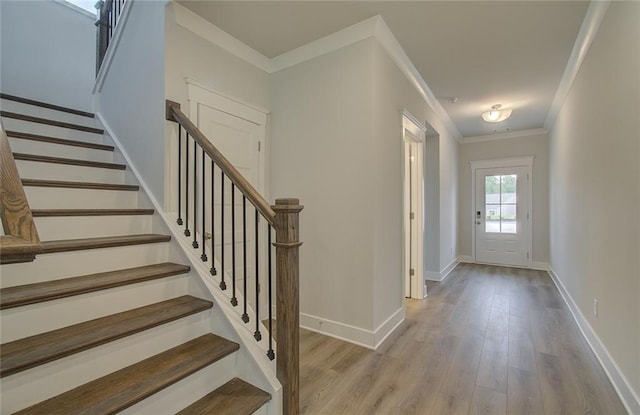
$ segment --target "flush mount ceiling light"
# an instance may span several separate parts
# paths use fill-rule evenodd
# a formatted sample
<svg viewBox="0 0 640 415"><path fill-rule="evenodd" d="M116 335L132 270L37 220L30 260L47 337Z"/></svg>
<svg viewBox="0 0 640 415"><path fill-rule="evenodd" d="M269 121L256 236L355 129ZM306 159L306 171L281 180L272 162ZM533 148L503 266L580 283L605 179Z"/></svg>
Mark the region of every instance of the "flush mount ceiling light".
<svg viewBox="0 0 640 415"><path fill-rule="evenodd" d="M492 106L490 111L484 112L482 115L483 120L487 122L494 123L500 122L505 120L511 116L512 110L510 109L501 109L501 104L497 104Z"/></svg>

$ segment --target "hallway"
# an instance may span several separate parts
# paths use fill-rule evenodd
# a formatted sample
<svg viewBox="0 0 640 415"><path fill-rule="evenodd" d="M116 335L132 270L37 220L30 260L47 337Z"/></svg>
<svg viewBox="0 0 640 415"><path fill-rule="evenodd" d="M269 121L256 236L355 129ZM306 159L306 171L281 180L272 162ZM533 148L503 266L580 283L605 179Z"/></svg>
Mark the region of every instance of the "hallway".
<svg viewBox="0 0 640 415"><path fill-rule="evenodd" d="M415 414L626 414L625 410L609 381L574 322L572 316L547 273L539 271L470 264L460 264L443 283L429 283L429 297L425 300L407 300L407 318L376 352L306 330L301 330L301 413L334 415Z"/></svg>

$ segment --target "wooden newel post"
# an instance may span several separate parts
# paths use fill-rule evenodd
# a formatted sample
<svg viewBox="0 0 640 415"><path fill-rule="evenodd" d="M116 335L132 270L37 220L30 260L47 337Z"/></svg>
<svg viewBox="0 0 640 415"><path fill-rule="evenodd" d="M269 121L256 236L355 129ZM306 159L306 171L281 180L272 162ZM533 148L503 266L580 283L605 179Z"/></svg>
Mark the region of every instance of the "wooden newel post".
<svg viewBox="0 0 640 415"><path fill-rule="evenodd" d="M274 244L276 248L276 306L277 314L276 323L277 361L277 376L283 387L283 414L288 415L297 415L299 411L299 248L302 243L299 240L299 213L303 208L298 199L277 199L272 208L276 213L275 218L276 240Z"/></svg>

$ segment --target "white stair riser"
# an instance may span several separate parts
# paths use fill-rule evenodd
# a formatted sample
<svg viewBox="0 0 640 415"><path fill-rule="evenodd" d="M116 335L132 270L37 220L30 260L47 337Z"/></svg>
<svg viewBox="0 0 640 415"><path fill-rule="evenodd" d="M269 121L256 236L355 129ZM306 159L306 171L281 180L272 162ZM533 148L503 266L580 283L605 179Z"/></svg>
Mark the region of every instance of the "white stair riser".
<svg viewBox="0 0 640 415"><path fill-rule="evenodd" d="M25 191L29 205L33 209L75 208L79 209L84 208L136 208L138 205L138 191L85 189L25 186Z"/></svg>
<svg viewBox="0 0 640 415"><path fill-rule="evenodd" d="M2 344L11 341L109 315L177 297L181 295L190 294L189 287L188 274L154 280L60 299L3 310L0 321L2 325Z"/></svg>
<svg viewBox="0 0 640 415"><path fill-rule="evenodd" d="M16 160L16 164L21 178L56 180L69 181L95 182L117 184L124 184L125 175L124 170L119 170L91 167L39 162L20 160Z"/></svg>
<svg viewBox="0 0 640 415"><path fill-rule="evenodd" d="M149 215L133 215L129 216L99 216L95 217L91 216L61 217L39 217L35 218L36 227L41 240L51 240L114 236L132 234L143 234L152 232L152 217Z"/></svg>
<svg viewBox="0 0 640 415"><path fill-rule="evenodd" d="M183 409L212 391L216 389L235 377L235 362L237 357L233 354L212 365L208 366L180 381L119 413L123 415L156 414L174 414Z"/></svg>
<svg viewBox="0 0 640 415"><path fill-rule="evenodd" d="M3 117L2 120L6 131L14 131L66 139L86 142L99 144L103 144L103 135L95 133L71 129L26 121Z"/></svg>
<svg viewBox="0 0 640 415"><path fill-rule="evenodd" d="M100 150L73 146L50 143L9 137L10 146L13 152L18 153L41 155L47 156L85 160L103 162L113 162L113 151Z"/></svg>
<svg viewBox="0 0 640 415"><path fill-rule="evenodd" d="M0 100L0 108L4 111L12 112L27 115L70 123L87 126L89 127L100 128L96 119L51 109L41 107L22 103L4 99Z"/></svg>
<svg viewBox="0 0 640 415"><path fill-rule="evenodd" d="M118 247L38 255L34 261L30 263L3 265L1 283L3 288L6 287L90 274L160 263L168 261L169 243L152 244Z"/></svg>
<svg viewBox="0 0 640 415"><path fill-rule="evenodd" d="M203 312L122 339L58 360L0 379L0 392L2 396L1 413L9 414L93 380L118 370L207 333L207 314Z"/></svg>

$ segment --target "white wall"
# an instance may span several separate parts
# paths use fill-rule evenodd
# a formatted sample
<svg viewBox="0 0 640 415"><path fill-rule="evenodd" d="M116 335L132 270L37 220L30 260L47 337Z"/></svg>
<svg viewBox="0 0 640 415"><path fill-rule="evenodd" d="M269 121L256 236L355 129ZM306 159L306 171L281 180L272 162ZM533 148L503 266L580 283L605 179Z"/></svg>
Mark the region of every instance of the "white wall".
<svg viewBox="0 0 640 415"><path fill-rule="evenodd" d="M425 155L425 182L424 225L424 252L423 257L425 273L440 273L440 265L440 135L429 135L426 140Z"/></svg>
<svg viewBox="0 0 640 415"><path fill-rule="evenodd" d="M534 156L533 173L533 209L532 216L533 242L532 253L534 262L549 263L549 138L548 134L532 136L461 144L459 150L459 157L458 176L460 209L458 215L458 243L460 255L471 256L472 252L473 201L471 200L472 186L471 170L470 161L528 156Z"/></svg>
<svg viewBox="0 0 640 415"><path fill-rule="evenodd" d="M373 226L372 193L376 190L373 172L371 137L373 132L372 113L372 40L365 40L272 74L271 187L273 197L298 197L305 206L300 217L302 247L300 257L300 304L302 313L367 330L373 329L373 286L372 282L374 230Z"/></svg>
<svg viewBox="0 0 640 415"><path fill-rule="evenodd" d="M176 7L194 19L202 19L178 4L170 3L167 7L165 30L165 76L166 94L167 98L181 103L183 111L188 115L186 76L193 79L216 92L248 104L268 109L270 105L269 84L269 74L224 50L180 25L176 21Z"/></svg>
<svg viewBox="0 0 640 415"><path fill-rule="evenodd" d="M437 160L433 189L444 193L444 200L434 196L437 208L457 212L457 142L448 135L426 103L373 37L272 74L272 103L271 186L274 197L299 196L306 207L301 216L301 238L304 242L301 253L301 311L306 316L313 316L317 329L324 331L319 321L330 320L351 332L384 330L381 325L390 318L401 315L403 305L402 278L402 110L407 110L442 133L431 150L445 147L444 153L428 154L426 160ZM456 215L435 216L435 229L445 235L446 254L440 254L444 249L438 244L435 269L440 271L440 261L451 261L450 246L456 251Z"/></svg>
<svg viewBox="0 0 640 415"><path fill-rule="evenodd" d="M457 229L458 225L457 221L458 203L458 151L459 145L457 141L446 134L442 133L439 140L440 144L439 158L440 170L440 193L439 197L440 203L440 233L439 237L440 255L440 272L445 270L456 261L458 249L457 246Z"/></svg>
<svg viewBox="0 0 640 415"><path fill-rule="evenodd" d="M551 217L550 248L551 266L638 396L640 392L640 125L640 47L640 2L612 2L551 132L550 151L550 211ZM599 299L599 317L594 317L592 307L594 297Z"/></svg>
<svg viewBox="0 0 640 415"><path fill-rule="evenodd" d="M425 204L424 269L438 272L456 256L448 254L451 246L455 249L455 215L443 214L441 210L456 211L456 182L450 178L456 178L457 142L447 136L442 126L438 124L433 112L378 42L373 41L373 101L374 105L373 120L374 127L371 145L374 164L372 173L374 202L370 207L374 212L374 271L374 327L377 327L393 313L403 306L402 277L402 203L403 199L402 166L402 111L407 110L419 120L442 132L439 137L429 137L423 147L425 164Z"/></svg>
<svg viewBox="0 0 640 415"><path fill-rule="evenodd" d="M131 158L133 163L149 186L151 192L157 200L164 200L164 128L165 124L164 63L164 2L135 1L131 3L130 14L124 27L124 32L100 93L97 97L98 111L116 135Z"/></svg>
<svg viewBox="0 0 640 415"><path fill-rule="evenodd" d="M95 78L96 36L95 19L83 13L51 0L27 1L15 1L1 0L0 5L0 92L87 111L93 111L92 90Z"/></svg>

